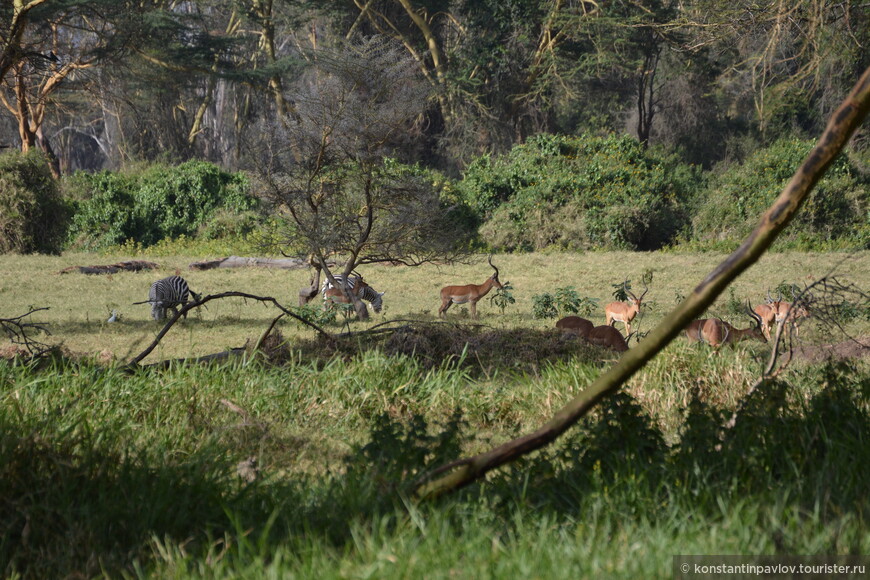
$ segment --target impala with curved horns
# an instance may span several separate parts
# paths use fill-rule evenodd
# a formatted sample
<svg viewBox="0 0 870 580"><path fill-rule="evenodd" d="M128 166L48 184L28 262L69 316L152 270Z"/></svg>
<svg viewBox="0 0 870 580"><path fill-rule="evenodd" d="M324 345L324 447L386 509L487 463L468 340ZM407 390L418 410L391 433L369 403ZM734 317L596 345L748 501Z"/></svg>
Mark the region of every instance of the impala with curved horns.
<svg viewBox="0 0 870 580"><path fill-rule="evenodd" d="M709 344L717 349L724 344L734 344L741 341L752 339L767 342L767 338L762 330L762 318L747 304L746 310L756 323L745 329L739 329L720 319L702 319L693 321L687 325L684 331L689 342L701 342Z"/></svg>
<svg viewBox="0 0 870 580"><path fill-rule="evenodd" d="M630 298L630 302L612 302L606 305L605 309L606 321L606 325L613 326L617 322L622 322L625 326L625 330L627 335L631 334L631 323L637 315L640 309L641 303L649 288L645 285L644 290L640 297L635 296L631 291L627 289L627 282L624 282L623 287L626 293Z"/></svg>
<svg viewBox="0 0 870 580"><path fill-rule="evenodd" d="M477 319L476 304L481 299L494 287L499 288L503 287L498 278L499 274L499 269L492 264L492 256L490 255L488 261L489 265L494 269L494 273L481 285L472 284L457 286L447 286L442 288L440 292L440 296L442 303L438 313L440 317L444 317L447 309L453 304L470 304L471 315L473 319Z"/></svg>

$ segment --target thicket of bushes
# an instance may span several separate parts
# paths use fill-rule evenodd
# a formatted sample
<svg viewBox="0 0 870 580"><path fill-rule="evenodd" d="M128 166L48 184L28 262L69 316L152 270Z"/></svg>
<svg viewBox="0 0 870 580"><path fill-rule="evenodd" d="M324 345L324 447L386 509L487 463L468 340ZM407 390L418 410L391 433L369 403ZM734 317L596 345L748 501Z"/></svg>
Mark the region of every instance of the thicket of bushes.
<svg viewBox="0 0 870 580"><path fill-rule="evenodd" d="M517 147L505 156L480 158L469 167L460 185L467 201L485 219L480 231L485 242L497 251L538 250L552 246L568 249L613 249L654 250L668 244L690 224L691 197L701 186L703 177L699 169L679 162L676 157L643 148L637 140L626 136L580 137L540 135Z"/></svg>
<svg viewBox="0 0 870 580"><path fill-rule="evenodd" d="M481 242L495 251L529 251L555 247L570 250L607 249L651 250L673 245L701 249L732 249L749 233L813 146L811 141L786 140L754 152L740 165L730 164L706 173L656 149L645 149L633 138L539 135L502 156L483 156L474 162L459 181L451 181L434 173L428 178L451 207L460 207L464 227L478 230ZM58 252L64 248L99 249L134 241L140 248L179 238L208 240L240 238L264 226L264 216L244 174L227 172L208 162L192 161L175 166L156 164L121 172L77 173L58 182L53 180L40 153L0 155L0 252ZM870 174L845 154L836 160L778 243L779 248L819 249L870 249L870 206L867 195Z"/></svg>
<svg viewBox="0 0 870 580"><path fill-rule="evenodd" d="M190 161L177 166L151 165L139 171L87 173L79 172L65 179L65 191L74 200L75 212L69 231L68 242L70 247L89 249L102 248L134 240L147 247L165 239L200 236L210 239L247 233L256 227L258 201L248 194L248 182L244 174L226 172L210 162Z"/></svg>
<svg viewBox="0 0 870 580"><path fill-rule="evenodd" d="M69 217L71 212L68 204L64 202L56 182L52 177L44 155L39 151L33 150L27 154L15 153L0 155L0 253L57 253L61 251Z"/></svg>
<svg viewBox="0 0 870 580"><path fill-rule="evenodd" d="M691 240L700 244L724 241L734 243L745 238L758 223L760 215L772 204L814 145L812 141L782 140L749 156L742 165L725 167L714 172L709 187L703 191L693 221ZM836 247L870 249L870 205L868 201L869 174L847 155L840 155L828 169L824 177L816 186L793 221L776 242L781 247L795 247L813 249Z"/></svg>

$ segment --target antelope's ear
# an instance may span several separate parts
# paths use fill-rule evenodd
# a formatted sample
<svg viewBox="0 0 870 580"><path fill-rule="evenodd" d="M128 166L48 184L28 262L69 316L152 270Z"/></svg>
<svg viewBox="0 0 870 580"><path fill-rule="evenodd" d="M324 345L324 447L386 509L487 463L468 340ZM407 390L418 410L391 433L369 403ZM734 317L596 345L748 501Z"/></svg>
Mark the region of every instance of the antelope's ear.
<svg viewBox="0 0 870 580"><path fill-rule="evenodd" d="M384 295L386 291L382 292L377 293L379 294L377 295L382 296Z"/></svg>

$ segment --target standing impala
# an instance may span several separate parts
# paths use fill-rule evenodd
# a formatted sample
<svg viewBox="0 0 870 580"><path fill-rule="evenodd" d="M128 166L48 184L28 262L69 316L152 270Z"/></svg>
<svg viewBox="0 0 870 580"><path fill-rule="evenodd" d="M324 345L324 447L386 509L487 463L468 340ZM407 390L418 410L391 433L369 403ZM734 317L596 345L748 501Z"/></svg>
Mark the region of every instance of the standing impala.
<svg viewBox="0 0 870 580"><path fill-rule="evenodd" d="M693 321L687 325L684 331L689 342L705 342L717 349L724 344L733 344L743 340L755 339L767 343L767 338L762 330L762 318L747 305L746 311L753 319L755 323L747 329L738 329L720 319L702 319Z"/></svg>
<svg viewBox="0 0 870 580"><path fill-rule="evenodd" d="M494 273L484 283L479 285L473 284L458 286L446 286L441 289L440 294L442 303L439 309L439 317L444 317L446 311L453 303L460 304L470 303L471 314L473 319L477 319L476 304L481 299L494 287L499 288L503 288L498 278L499 273L498 268L493 265L489 255L488 263L494 269Z"/></svg>
<svg viewBox="0 0 870 580"><path fill-rule="evenodd" d="M612 326L617 322L621 322L625 325L626 335L631 334L631 328L630 323L638 314L642 300L648 291L648 287L645 286L644 292L638 297L628 290L624 282L624 288L627 294L630 298L630 302L611 302L605 308L606 324Z"/></svg>

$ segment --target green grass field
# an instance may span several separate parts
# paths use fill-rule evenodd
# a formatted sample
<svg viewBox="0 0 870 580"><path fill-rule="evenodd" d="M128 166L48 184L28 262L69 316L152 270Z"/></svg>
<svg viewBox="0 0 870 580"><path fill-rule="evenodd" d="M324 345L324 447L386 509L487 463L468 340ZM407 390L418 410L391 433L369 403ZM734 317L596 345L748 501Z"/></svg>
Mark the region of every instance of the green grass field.
<svg viewBox="0 0 870 580"><path fill-rule="evenodd" d="M441 364L377 349L339 356L318 353L313 331L292 322L280 323L289 345L280 365L238 358L229 362L123 371L118 366L142 351L160 329L144 304L151 281L179 270L195 290L209 295L232 290L273 297L292 307L307 272L257 269L188 272L186 265L202 257L160 257L160 272L90 276L57 273L68 266L113 263L131 256L73 254L56 257L0 257L0 317L18 316L31 307L50 307L35 316L73 356L37 367L0 361L0 565L5 577L302 578L613 578L672 578L671 557L678 554L867 554L870 550L868 482L870 476L870 364L863 358L828 365L795 361L778 378L746 398L771 349L762 343L745 343L717 354L678 339L610 399L552 446L439 501L418 503L408 497L415 480L428 470L464 454L482 451L538 427L609 365L616 355L593 347L533 360L559 342L551 321L532 318L532 296L566 285L605 304L619 281L654 272L640 329L646 332L722 259L723 255L594 253L494 256L504 282L511 281L516 302L502 314L484 299L475 347ZM749 319L734 312L736 302L763 300L768 289L784 283L808 284L830 274L865 290L870 282L870 252L856 254L771 254L742 276L711 311L743 327ZM262 304L229 299L213 302L175 327L145 363L217 352L258 338L278 312ZM484 260L474 265L415 269L381 266L362 270L368 281L385 294L385 311L354 331L395 319L436 320L441 285L484 281L490 272ZM810 319L800 333L806 346L870 335L870 321L858 316L833 329ZM469 323L468 312L455 306L447 313L450 322ZM446 335L465 337L463 327L446 325ZM106 323L111 308L121 312L120 323ZM256 477L239 465L256 458ZM603 325L603 307L589 318ZM725 426L738 408L735 426Z"/></svg>
<svg viewBox="0 0 870 580"><path fill-rule="evenodd" d="M77 354L106 352L123 363L149 344L162 326L150 319L149 305L131 305L147 298L151 282L179 271L195 290L206 295L235 290L274 298L286 306L296 306L298 289L308 284L308 271L252 268L188 271L188 264L201 259L182 255L152 259L162 266L158 271L92 276L75 273L59 274L63 268L78 265L108 264L133 258L119 255L66 254L60 257L0 257L0 317L21 315L31 306L50 308L34 318L49 325L53 339ZM612 299L613 285L630 278L637 290L642 273L652 270L653 278L639 330L649 330L725 257L715 254L634 253L591 253L583 254L531 254L495 256L502 282L510 282L517 302L501 314L485 298L480 305L481 323L498 328L551 328L555 320L535 320L532 316L532 296L572 285L580 295L598 299L600 307L590 318L597 324L604 324L603 306ZM768 290L782 283L804 285L832 273L865 289L870 287L870 251L853 255L792 253L770 254L741 277L710 312L743 327L749 323L748 317L736 316L725 308L729 299L762 302ZM171 332L145 363L162 359L206 354L241 345L249 338L256 339L279 312L260 303L233 298L211 302ZM373 316L370 325L398 318L436 320L441 286L452 284L482 283L492 272L484 259L473 265L410 268L375 265L364 268L362 273L376 289L386 292L382 314ZM280 326L285 337L311 336L311 331L289 320ZM447 312L450 320L467 320L468 309L455 305ZM859 322L847 328L858 333L870 333L870 326ZM113 308L121 314L120 324L105 323ZM355 322L353 330L367 327ZM341 331L338 324L329 330Z"/></svg>

